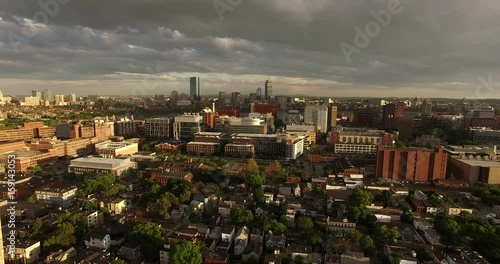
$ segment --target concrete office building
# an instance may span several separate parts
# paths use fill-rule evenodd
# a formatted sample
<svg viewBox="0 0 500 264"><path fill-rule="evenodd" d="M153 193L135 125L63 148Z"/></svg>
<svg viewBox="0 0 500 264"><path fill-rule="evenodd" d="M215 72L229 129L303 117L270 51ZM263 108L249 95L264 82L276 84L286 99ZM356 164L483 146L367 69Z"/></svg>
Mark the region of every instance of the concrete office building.
<svg viewBox="0 0 500 264"><path fill-rule="evenodd" d="M137 163L130 160L130 158L113 158L91 157L85 157L83 158L78 158L70 161L70 164L68 168L68 172L78 174L84 174L88 173L92 174L109 173L119 176L125 171L129 169L133 169L137 168Z"/></svg>
<svg viewBox="0 0 500 264"><path fill-rule="evenodd" d="M428 182L434 180L438 180L445 179L446 175L448 159L448 155L443 148L437 148L433 150L418 148L405 149L393 148L387 148L383 145L379 145L377 151L376 177L380 179L402 180L418 182Z"/></svg>
<svg viewBox="0 0 500 264"><path fill-rule="evenodd" d="M471 128L470 131L472 132L473 136L473 143L479 145L487 145L494 146L492 145L499 146L500 144L500 130L496 130L488 128L482 127L484 128Z"/></svg>
<svg viewBox="0 0 500 264"><path fill-rule="evenodd" d="M324 105L306 105L304 112L304 122L305 124L318 126L319 131L325 133L327 132L328 128L328 106Z"/></svg>
<svg viewBox="0 0 500 264"><path fill-rule="evenodd" d="M136 154L139 150L138 149L138 144L133 142L126 141L118 142L107 141L96 144L95 147L97 154L103 156L107 157L111 157Z"/></svg>
<svg viewBox="0 0 500 264"><path fill-rule="evenodd" d="M337 153L367 154L372 153L376 153L378 145L391 145L393 140L393 135L389 134L382 130L375 130L363 128L352 128L346 127L338 126L330 133L330 143L334 144L334 152Z"/></svg>
<svg viewBox="0 0 500 264"><path fill-rule="evenodd" d="M173 129L172 119L165 117L163 118L152 118L144 120L144 126L145 136L147 140L167 140L172 138L173 134L172 127Z"/></svg>
<svg viewBox="0 0 500 264"><path fill-rule="evenodd" d="M249 118L251 117L244 118L236 117L220 116L215 118L215 123L214 130L218 132L229 133L227 134L238 133L266 134L267 134L268 130L268 124L263 120L259 118Z"/></svg>
<svg viewBox="0 0 500 264"><path fill-rule="evenodd" d="M500 184L500 161L490 159L488 156L474 156L470 155L468 156L454 156L450 158L450 172L455 178L459 179L463 179L472 184L478 183L491 184Z"/></svg>
<svg viewBox="0 0 500 264"><path fill-rule="evenodd" d="M145 128L144 129L145 121L143 120L134 120L132 115L130 119L126 117L114 122L114 134L117 136L122 136L126 138L136 137L140 137L143 132L144 132Z"/></svg>
<svg viewBox="0 0 500 264"><path fill-rule="evenodd" d="M194 134L201 132L201 128L203 123L203 117L196 113L185 113L182 115L178 115L175 119L173 127L173 136L175 140L191 140Z"/></svg>

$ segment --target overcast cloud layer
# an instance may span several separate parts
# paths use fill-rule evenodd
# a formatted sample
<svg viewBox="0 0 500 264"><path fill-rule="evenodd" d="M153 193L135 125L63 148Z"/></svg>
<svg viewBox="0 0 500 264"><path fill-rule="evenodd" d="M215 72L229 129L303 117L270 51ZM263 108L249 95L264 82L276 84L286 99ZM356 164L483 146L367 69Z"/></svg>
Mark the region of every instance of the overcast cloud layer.
<svg viewBox="0 0 500 264"><path fill-rule="evenodd" d="M47 16L48 24L39 16L32 20L37 12L48 13L34 0L0 0L0 87L5 94L29 94L30 90L50 88L57 94L92 94L113 95L169 93L173 90L188 93L188 76L201 76L202 94L215 94L220 91L250 93L263 86L265 79L273 80L275 95L305 94L336 97L347 96L414 96L416 92L419 97L474 97L479 77L491 74L494 82L500 82L500 0L401 0L402 13L392 15L391 22L358 54L353 54L349 64L339 47L342 42L354 45L355 27L364 28L366 23L375 20L369 12L387 9L388 0L109 0L60 0L59 10ZM241 3L223 14L222 21L213 5L216 1ZM488 96L500 99L500 86Z"/></svg>

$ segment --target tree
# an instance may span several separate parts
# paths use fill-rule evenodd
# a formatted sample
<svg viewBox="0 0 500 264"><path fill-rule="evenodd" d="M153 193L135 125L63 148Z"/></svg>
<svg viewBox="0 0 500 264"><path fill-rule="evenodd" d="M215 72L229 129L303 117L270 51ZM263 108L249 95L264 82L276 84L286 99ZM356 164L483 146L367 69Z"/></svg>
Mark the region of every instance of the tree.
<svg viewBox="0 0 500 264"><path fill-rule="evenodd" d="M254 216L253 214L249 209L237 207L231 214L231 219L233 224L241 226L246 225L250 223L254 220Z"/></svg>
<svg viewBox="0 0 500 264"><path fill-rule="evenodd" d="M374 239L377 243L378 244L382 244L389 241L396 239L400 239L402 237L400 233L396 230L385 227L387 226L384 226L376 228L372 235L372 239Z"/></svg>
<svg viewBox="0 0 500 264"><path fill-rule="evenodd" d="M170 215L171 207L173 206L177 206L179 205L179 201L176 196L175 196L171 193L167 192L167 193L162 194L159 198L149 204L151 205L148 206L148 210L166 220L170 220Z"/></svg>
<svg viewBox="0 0 500 264"><path fill-rule="evenodd" d="M264 231L270 231L275 235L279 235L286 234L287 232L287 228L284 224L277 221L273 219L270 219L266 217L264 217L263 220L263 227Z"/></svg>
<svg viewBox="0 0 500 264"><path fill-rule="evenodd" d="M32 173L40 173L44 170L39 166L38 165L34 167L33 167L32 171L34 172Z"/></svg>
<svg viewBox="0 0 500 264"><path fill-rule="evenodd" d="M152 261L158 259L159 256L158 253L164 246L164 233L163 229L159 226L155 224L151 223L141 224L134 226L131 235L131 239L141 242L141 250L144 257L148 260Z"/></svg>
<svg viewBox="0 0 500 264"><path fill-rule="evenodd" d="M253 196L256 202L260 204L263 204L265 201L264 192L263 188L255 188L253 194Z"/></svg>
<svg viewBox="0 0 500 264"><path fill-rule="evenodd" d="M274 178L277 173L281 171L282 167L279 161L276 160L270 164L265 170L265 174L267 177Z"/></svg>
<svg viewBox="0 0 500 264"><path fill-rule="evenodd" d="M441 235L441 242L446 245L453 246L457 246L461 244L463 238L463 234L461 232L461 228L457 221L447 216L440 215L436 217L434 225L436 229Z"/></svg>
<svg viewBox="0 0 500 264"><path fill-rule="evenodd" d="M117 259L115 260L114 260L110 263L113 264L126 264L127 262L121 259Z"/></svg>
<svg viewBox="0 0 500 264"><path fill-rule="evenodd" d="M43 226L43 222L40 218L36 218L36 219L33 224L33 227L32 236L35 237L42 233Z"/></svg>
<svg viewBox="0 0 500 264"><path fill-rule="evenodd" d="M313 232L314 228L314 224L310 217L301 217L298 222L297 225L297 229L303 234L310 234Z"/></svg>
<svg viewBox="0 0 500 264"><path fill-rule="evenodd" d="M202 264L202 256L200 252L200 248L191 242L184 240L173 246L171 253L171 258L172 264L184 264L188 263L193 264Z"/></svg>
<svg viewBox="0 0 500 264"><path fill-rule="evenodd" d="M50 251L51 250L57 249L66 248L72 245L76 242L75 232L75 228L72 224L68 222L63 222L57 231L56 234L50 237L46 240L45 240L43 244L44 248L46 248Z"/></svg>
<svg viewBox="0 0 500 264"><path fill-rule="evenodd" d="M258 164L255 160L256 159L250 159L247 164L245 172L247 174L253 174L260 173L260 170Z"/></svg>
<svg viewBox="0 0 500 264"><path fill-rule="evenodd" d="M374 199L373 195L358 188L356 188L348 198L348 205L353 206L369 206Z"/></svg>
<svg viewBox="0 0 500 264"><path fill-rule="evenodd" d="M37 203L38 201L36 194L34 194L32 195L27 198L27 202L32 203Z"/></svg>
<svg viewBox="0 0 500 264"><path fill-rule="evenodd" d="M360 245L365 249L365 253L370 256L371 254L372 256L375 252L375 245L373 240L370 236L366 235L363 235L359 241Z"/></svg>
<svg viewBox="0 0 500 264"><path fill-rule="evenodd" d="M408 212L401 214L401 222L406 223L411 223L409 224L413 223L413 218L414 220L413 214L409 213L411 212Z"/></svg>
<svg viewBox="0 0 500 264"><path fill-rule="evenodd" d="M266 183L266 179L264 175L262 173L258 172L257 173L249 174L248 173L246 177L245 175L245 181L250 187L255 188L259 187Z"/></svg>
<svg viewBox="0 0 500 264"><path fill-rule="evenodd" d="M168 181L167 187L167 191L170 192L175 195L180 203L184 203L191 200L191 183L186 181L172 179Z"/></svg>

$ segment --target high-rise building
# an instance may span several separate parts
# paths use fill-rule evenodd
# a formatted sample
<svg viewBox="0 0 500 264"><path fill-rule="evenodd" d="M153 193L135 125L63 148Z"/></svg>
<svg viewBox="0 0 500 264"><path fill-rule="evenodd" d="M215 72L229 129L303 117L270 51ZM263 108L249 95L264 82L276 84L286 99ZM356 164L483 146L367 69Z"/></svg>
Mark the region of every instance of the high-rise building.
<svg viewBox="0 0 500 264"><path fill-rule="evenodd" d="M256 100L262 100L262 88L258 87L256 91Z"/></svg>
<svg viewBox="0 0 500 264"><path fill-rule="evenodd" d="M448 155L442 147L433 150L425 149L405 149L387 148L383 145L379 145L377 151L376 177L384 179L401 180L420 182L426 182L436 180L445 179L447 169Z"/></svg>
<svg viewBox="0 0 500 264"><path fill-rule="evenodd" d="M179 100L179 96L178 92L174 90L175 91L172 91L169 97L170 101L174 104L172 105L176 105L178 100Z"/></svg>
<svg viewBox="0 0 500 264"><path fill-rule="evenodd" d="M329 106L329 110L328 125L329 128L332 128L337 126L337 122L338 108L337 106Z"/></svg>
<svg viewBox="0 0 500 264"><path fill-rule="evenodd" d="M195 100L199 100L201 99L200 86L200 78L198 77L191 77L190 80L190 97L194 99Z"/></svg>
<svg viewBox="0 0 500 264"><path fill-rule="evenodd" d="M69 97L69 102L73 103L77 101L77 97L76 94L70 94Z"/></svg>
<svg viewBox="0 0 500 264"><path fill-rule="evenodd" d="M265 99L267 100L271 99L272 96L273 98L272 83L272 82L268 80L266 80L265 85Z"/></svg>
<svg viewBox="0 0 500 264"><path fill-rule="evenodd" d="M378 117L378 113L377 112L365 111L361 111L359 112L355 112L354 115L354 125L355 127L376 128L377 126Z"/></svg>
<svg viewBox="0 0 500 264"><path fill-rule="evenodd" d="M431 115L432 113L432 102L429 100L425 100L422 105L422 115Z"/></svg>
<svg viewBox="0 0 500 264"><path fill-rule="evenodd" d="M33 97L38 97L40 101L41 97L41 92L34 90L31 91Z"/></svg>
<svg viewBox="0 0 500 264"><path fill-rule="evenodd" d="M405 106L407 106L403 103L401 102L396 104L393 103L384 105L383 108L383 117L382 117L384 124L384 129L389 130L393 130L397 128L397 119L405 114Z"/></svg>
<svg viewBox="0 0 500 264"><path fill-rule="evenodd" d="M412 140L413 136L413 128L414 118L415 117L406 115L398 118L397 127L398 125L399 136L399 140L408 141Z"/></svg>
<svg viewBox="0 0 500 264"><path fill-rule="evenodd" d="M325 105L306 105L304 112L304 123L307 124L311 124L317 126L321 132L326 133L328 129L328 107Z"/></svg>
<svg viewBox="0 0 500 264"><path fill-rule="evenodd" d="M226 106L226 101L227 97L225 92L219 92L218 101L218 107L222 107Z"/></svg>
<svg viewBox="0 0 500 264"><path fill-rule="evenodd" d="M41 93L41 98L43 101L52 102L54 101L54 97L52 91L48 89L44 89Z"/></svg>
<svg viewBox="0 0 500 264"><path fill-rule="evenodd" d="M241 101L241 96L240 92L232 92L231 95L231 104L234 105L238 105Z"/></svg>

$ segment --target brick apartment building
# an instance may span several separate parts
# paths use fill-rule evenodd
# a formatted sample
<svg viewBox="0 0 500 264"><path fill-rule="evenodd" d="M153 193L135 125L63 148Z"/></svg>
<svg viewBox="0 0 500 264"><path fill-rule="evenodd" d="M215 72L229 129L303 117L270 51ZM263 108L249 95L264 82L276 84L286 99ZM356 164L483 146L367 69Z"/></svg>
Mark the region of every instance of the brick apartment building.
<svg viewBox="0 0 500 264"><path fill-rule="evenodd" d="M405 149L387 148L384 146L378 146L377 152L376 175L377 178L397 180L403 180L419 182L426 182L434 180L445 179L448 159L448 155L443 148L437 148L433 150L419 148L417 149Z"/></svg>

